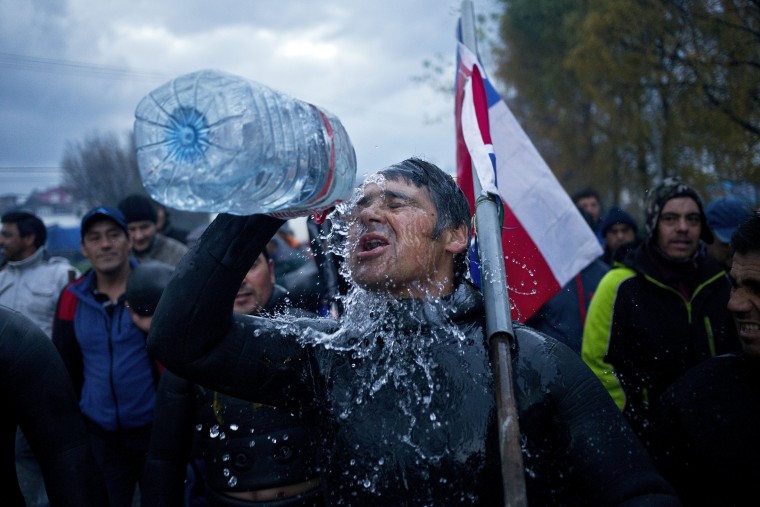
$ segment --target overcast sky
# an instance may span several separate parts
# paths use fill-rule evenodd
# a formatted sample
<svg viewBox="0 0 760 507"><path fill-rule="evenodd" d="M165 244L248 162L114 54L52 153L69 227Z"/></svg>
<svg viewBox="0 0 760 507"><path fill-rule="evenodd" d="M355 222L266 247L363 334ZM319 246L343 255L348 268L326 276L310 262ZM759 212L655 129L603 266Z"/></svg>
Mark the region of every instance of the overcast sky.
<svg viewBox="0 0 760 507"><path fill-rule="evenodd" d="M43 0L0 0L0 195L48 188L59 182L59 168L66 142L77 143L96 132L126 134L132 127L135 106L144 95L174 77L200 69L213 68L241 75L331 111L341 119L355 145L360 175L412 156L424 157L452 173L454 169L453 100L412 79L423 74L423 60L444 56L453 67L456 26L461 0ZM476 14L493 11L496 0L473 0Z"/></svg>

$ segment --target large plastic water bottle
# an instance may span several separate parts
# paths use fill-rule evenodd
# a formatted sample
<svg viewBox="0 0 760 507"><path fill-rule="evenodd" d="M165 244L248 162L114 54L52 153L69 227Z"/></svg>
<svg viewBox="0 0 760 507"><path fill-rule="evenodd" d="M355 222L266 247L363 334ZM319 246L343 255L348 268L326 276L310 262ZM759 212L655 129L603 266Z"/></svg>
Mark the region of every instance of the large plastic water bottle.
<svg viewBox="0 0 760 507"><path fill-rule="evenodd" d="M355 153L348 135L337 117L323 109L280 93L256 82L215 70L204 70L178 77L156 89L143 98L136 108L135 135L138 164L143 185L155 200L172 208L190 211L223 212L241 215L263 213L283 217L293 217L328 208L338 201L347 199L353 187L356 171Z"/></svg>

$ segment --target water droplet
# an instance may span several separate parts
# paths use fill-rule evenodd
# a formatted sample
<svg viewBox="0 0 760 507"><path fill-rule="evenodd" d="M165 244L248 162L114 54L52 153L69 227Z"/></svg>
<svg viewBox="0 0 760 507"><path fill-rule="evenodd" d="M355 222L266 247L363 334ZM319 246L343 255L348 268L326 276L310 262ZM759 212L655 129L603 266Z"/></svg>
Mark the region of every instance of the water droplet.
<svg viewBox="0 0 760 507"><path fill-rule="evenodd" d="M201 424L197 424L195 427L196 431L201 431L203 427L203 425Z"/></svg>
<svg viewBox="0 0 760 507"><path fill-rule="evenodd" d="M218 425L213 425L209 430L209 436L212 438L217 438L219 435L219 429Z"/></svg>
<svg viewBox="0 0 760 507"><path fill-rule="evenodd" d="M239 426L240 425L232 423L234 424L230 424L230 429L233 431L237 431L239 428Z"/></svg>
<svg viewBox="0 0 760 507"><path fill-rule="evenodd" d="M231 460L230 454L226 453L222 456L222 461L226 462Z"/></svg>
<svg viewBox="0 0 760 507"><path fill-rule="evenodd" d="M235 476L231 476L233 477L230 477L227 483L229 487L235 487L237 484L237 479Z"/></svg>

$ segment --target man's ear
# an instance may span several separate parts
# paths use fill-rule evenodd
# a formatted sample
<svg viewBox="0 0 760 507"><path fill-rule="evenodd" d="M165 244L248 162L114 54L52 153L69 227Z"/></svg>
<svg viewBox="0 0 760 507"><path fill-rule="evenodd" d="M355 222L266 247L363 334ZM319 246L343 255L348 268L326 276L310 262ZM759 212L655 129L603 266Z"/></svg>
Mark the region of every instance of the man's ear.
<svg viewBox="0 0 760 507"><path fill-rule="evenodd" d="M467 250L469 243L469 238L467 232L467 227L464 223L459 226L445 231L448 236L446 247L446 251L449 253L456 254L461 253Z"/></svg>

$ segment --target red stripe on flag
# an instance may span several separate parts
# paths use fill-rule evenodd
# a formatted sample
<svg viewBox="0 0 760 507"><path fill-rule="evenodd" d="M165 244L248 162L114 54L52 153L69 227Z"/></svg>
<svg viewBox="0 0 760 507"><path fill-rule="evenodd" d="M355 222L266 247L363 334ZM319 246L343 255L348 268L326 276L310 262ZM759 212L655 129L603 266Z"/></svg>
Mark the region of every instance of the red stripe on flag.
<svg viewBox="0 0 760 507"><path fill-rule="evenodd" d="M483 80L479 69L477 66L473 68L471 79L472 79L473 99L474 106L479 129L484 143L488 145L492 144L490 130L488 114L488 103Z"/></svg>
<svg viewBox="0 0 760 507"><path fill-rule="evenodd" d="M502 246L505 257L505 267L512 318L520 322L524 322L529 318L560 289L544 257L510 208L504 202L504 227L502 231Z"/></svg>
<svg viewBox="0 0 760 507"><path fill-rule="evenodd" d="M560 289L543 255L507 204L503 201L504 211L504 219L501 233L506 275L512 318L523 323ZM479 128L485 144L492 144L489 121L487 97L480 70L475 65L471 71L460 62L456 84L456 100L455 105L457 182L467 198L473 214L475 211L472 161L462 133L462 108L464 97L464 84L469 77L473 80L473 100ZM508 181L500 181L501 185L508 184Z"/></svg>

